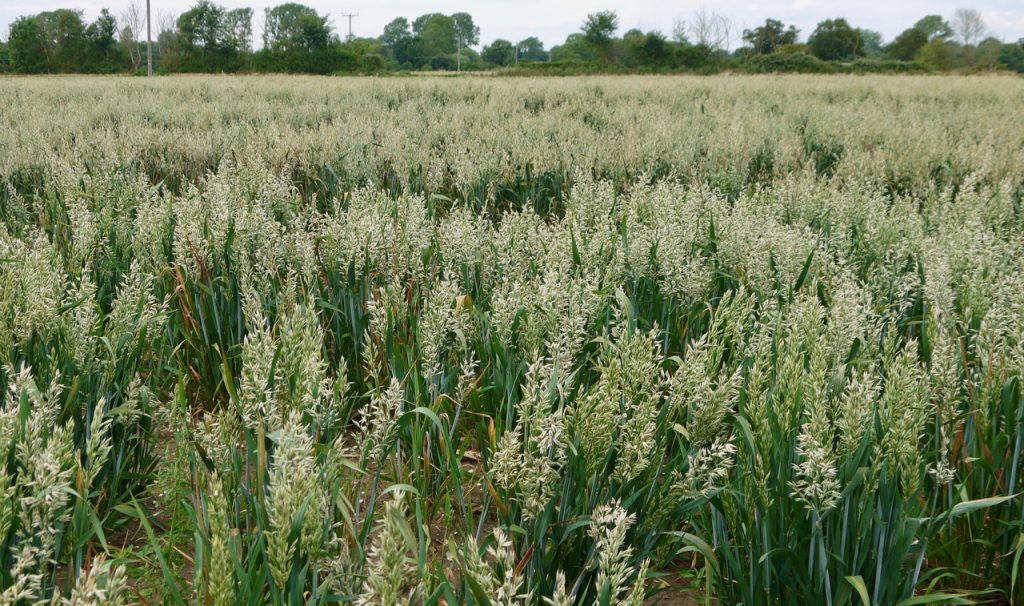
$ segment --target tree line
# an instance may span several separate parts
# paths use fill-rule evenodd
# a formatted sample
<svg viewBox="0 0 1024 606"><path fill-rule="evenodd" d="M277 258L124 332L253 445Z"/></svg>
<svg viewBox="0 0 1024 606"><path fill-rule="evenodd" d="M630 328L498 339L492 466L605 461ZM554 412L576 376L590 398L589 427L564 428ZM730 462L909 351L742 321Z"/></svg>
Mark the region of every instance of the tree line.
<svg viewBox="0 0 1024 606"><path fill-rule="evenodd" d="M631 29L618 36L619 22L616 12L604 11L588 15L577 32L549 50L535 35L516 42L498 38L480 47L480 30L469 13L428 13L411 20L402 16L388 23L378 37L341 37L327 15L293 1L265 9L260 44L255 46L252 8L227 9L209 0L200 0L179 16L160 15L156 25L153 46L155 67L161 72L285 72L321 74L424 70L480 70L500 68L570 73L594 71L687 71L710 72L732 69L751 71L904 71L1008 69L1024 73L1024 38L1009 44L989 36L979 11L959 8L949 21L941 15L927 15L886 43L879 32L853 26L844 18L825 19L802 41L800 29L772 18L751 29L737 30L725 15L700 10L687 21L675 20L670 33ZM140 72L145 65L145 12L135 0L116 18L107 8L89 24L80 10L62 9L19 17L10 26L6 43L0 43L0 70L21 73L95 73Z"/></svg>

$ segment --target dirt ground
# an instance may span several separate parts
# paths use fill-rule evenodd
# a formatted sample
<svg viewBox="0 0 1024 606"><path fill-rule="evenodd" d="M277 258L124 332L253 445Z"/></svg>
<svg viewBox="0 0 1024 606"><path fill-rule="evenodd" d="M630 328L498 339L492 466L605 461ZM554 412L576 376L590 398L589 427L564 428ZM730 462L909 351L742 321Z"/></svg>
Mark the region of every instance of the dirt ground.
<svg viewBox="0 0 1024 606"><path fill-rule="evenodd" d="M706 604L703 593L694 589L680 574L671 574L657 580L654 586L649 588L647 592L652 592L655 587L661 587L660 591L646 600L645 604L649 606L702 606Z"/></svg>

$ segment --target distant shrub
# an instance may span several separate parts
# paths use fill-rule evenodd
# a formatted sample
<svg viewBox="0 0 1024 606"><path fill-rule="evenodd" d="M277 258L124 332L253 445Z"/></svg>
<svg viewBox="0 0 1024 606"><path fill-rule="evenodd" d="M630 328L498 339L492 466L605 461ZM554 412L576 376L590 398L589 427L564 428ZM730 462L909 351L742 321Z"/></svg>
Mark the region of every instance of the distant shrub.
<svg viewBox="0 0 1024 606"><path fill-rule="evenodd" d="M557 61L522 63L512 68L502 69L497 72L503 75L524 76L542 75L553 76L567 76L585 74L631 73L635 70L629 70L613 64L606 65L596 62L587 62L575 60L567 60L565 61Z"/></svg>
<svg viewBox="0 0 1024 606"><path fill-rule="evenodd" d="M916 61L863 59L859 59L847 64L843 65L844 71L848 70L854 73L926 73L932 71L926 63Z"/></svg>
<svg viewBox="0 0 1024 606"><path fill-rule="evenodd" d="M661 74L695 73L706 74L718 73L729 67L728 62L703 52L699 47L694 46L681 51L680 65L672 66L641 66L629 67L619 64L606 64L595 62L573 61L574 60L522 63L517 66L506 68L499 68L495 73L499 75L514 76L563 76L586 75Z"/></svg>
<svg viewBox="0 0 1024 606"><path fill-rule="evenodd" d="M338 45L310 52L302 49L274 52L264 49L253 54L252 61L252 70L257 72L284 73L333 74L374 73L386 70L386 63L383 58L377 55L357 55Z"/></svg>
<svg viewBox="0 0 1024 606"><path fill-rule="evenodd" d="M777 52L783 55L809 54L809 50L807 44L801 44L797 43L795 44L785 44L780 46Z"/></svg>
<svg viewBox="0 0 1024 606"><path fill-rule="evenodd" d="M758 55L751 58L742 66L748 73L831 73L836 69L830 64L810 55L798 53L794 54L785 54L776 53L764 55Z"/></svg>

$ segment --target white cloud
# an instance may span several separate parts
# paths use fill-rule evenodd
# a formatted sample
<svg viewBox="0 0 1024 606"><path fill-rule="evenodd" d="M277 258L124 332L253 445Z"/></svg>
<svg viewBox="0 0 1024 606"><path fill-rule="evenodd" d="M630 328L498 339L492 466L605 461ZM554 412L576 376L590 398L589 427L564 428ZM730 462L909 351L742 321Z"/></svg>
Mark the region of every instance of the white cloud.
<svg viewBox="0 0 1024 606"><path fill-rule="evenodd" d="M1014 41L1024 38L1024 10L983 10L982 15L985 22L988 26L991 34L1006 41Z"/></svg>

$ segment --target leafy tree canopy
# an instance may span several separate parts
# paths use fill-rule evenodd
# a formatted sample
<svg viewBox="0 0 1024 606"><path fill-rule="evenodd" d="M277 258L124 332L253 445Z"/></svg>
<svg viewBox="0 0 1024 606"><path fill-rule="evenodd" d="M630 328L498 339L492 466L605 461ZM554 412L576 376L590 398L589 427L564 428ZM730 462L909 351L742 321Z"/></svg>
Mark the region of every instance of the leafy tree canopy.
<svg viewBox="0 0 1024 606"><path fill-rule="evenodd" d="M487 62L499 66L506 66L510 65L515 61L516 55L516 51L515 47L510 41L500 38L493 41L491 44L484 47L481 53L481 58Z"/></svg>
<svg viewBox="0 0 1024 606"><path fill-rule="evenodd" d="M857 56L863 54L862 40L860 31L850 26L844 17L821 21L808 39L808 46L812 54L823 61L844 61L851 60Z"/></svg>
<svg viewBox="0 0 1024 606"><path fill-rule="evenodd" d="M929 41L938 40L947 40L953 37L954 32L950 24L940 15L928 15L918 20L912 28L919 30L925 34Z"/></svg>
<svg viewBox="0 0 1024 606"><path fill-rule="evenodd" d="M610 61L613 36L619 25L617 14L613 11L603 11L588 15L582 27L583 36L587 43L591 45L597 53L606 63Z"/></svg>
<svg viewBox="0 0 1024 606"><path fill-rule="evenodd" d="M265 10L264 47L275 52L290 51L299 49L311 52L326 48L332 41L332 33L326 16L319 15L313 8L297 3L286 3Z"/></svg>
<svg viewBox="0 0 1024 606"><path fill-rule="evenodd" d="M890 44L885 47L884 53L886 58L897 60L910 61L914 59L921 48L929 42L928 34L924 31L916 27L912 27L899 34Z"/></svg>
<svg viewBox="0 0 1024 606"><path fill-rule="evenodd" d="M763 25L752 30L744 30L743 39L751 48L754 54L769 54L774 52L783 45L794 44L798 41L799 30L791 25L787 28L782 22L774 19L767 19Z"/></svg>
<svg viewBox="0 0 1024 606"><path fill-rule="evenodd" d="M536 37L528 37L518 43L520 61L546 61L550 54L545 50L543 42Z"/></svg>

